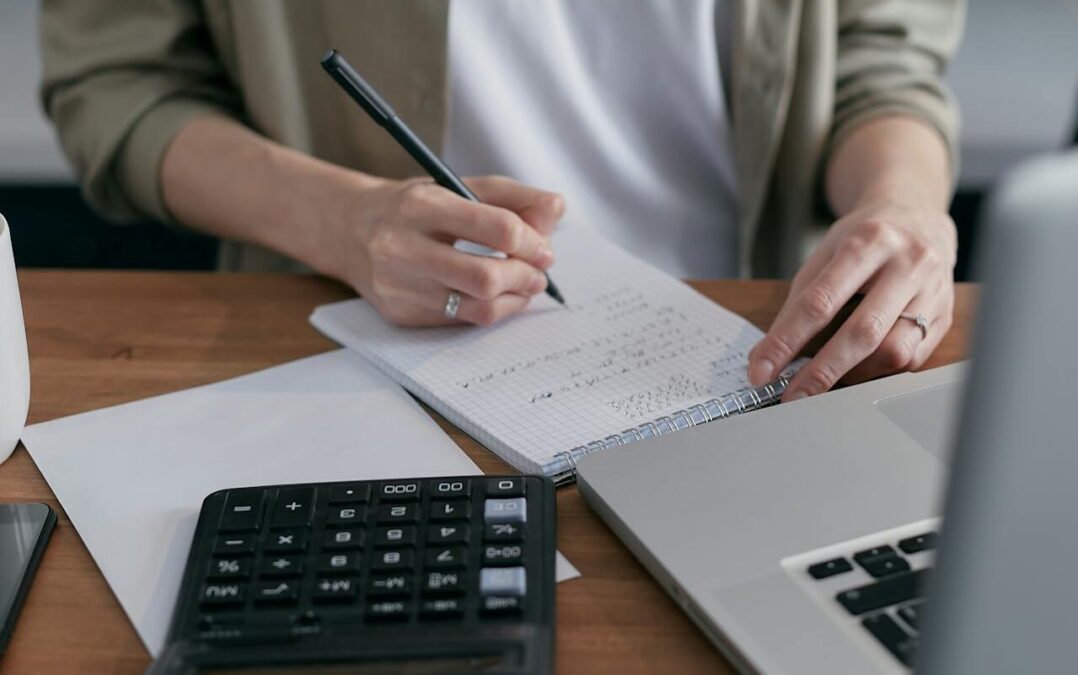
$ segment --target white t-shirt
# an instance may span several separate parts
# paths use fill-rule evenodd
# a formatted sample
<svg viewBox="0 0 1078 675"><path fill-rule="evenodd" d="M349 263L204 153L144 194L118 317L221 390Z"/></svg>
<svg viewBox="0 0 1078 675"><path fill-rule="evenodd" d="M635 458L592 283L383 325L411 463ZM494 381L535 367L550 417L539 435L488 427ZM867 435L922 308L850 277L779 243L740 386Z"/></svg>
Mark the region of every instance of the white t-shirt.
<svg viewBox="0 0 1078 675"><path fill-rule="evenodd" d="M677 276L702 278L736 276L738 270L735 183L728 117L722 89L716 30L717 0L455 0L450 4L448 57L450 97L443 158L460 175L500 174L565 195L568 209L562 227L590 226L632 253Z"/></svg>

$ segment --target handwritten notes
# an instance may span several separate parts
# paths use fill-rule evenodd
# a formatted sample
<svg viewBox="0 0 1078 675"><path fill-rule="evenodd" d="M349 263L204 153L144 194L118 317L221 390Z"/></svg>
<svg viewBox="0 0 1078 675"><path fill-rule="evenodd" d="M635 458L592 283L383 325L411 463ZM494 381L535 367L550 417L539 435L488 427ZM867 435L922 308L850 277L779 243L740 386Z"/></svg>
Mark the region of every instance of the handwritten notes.
<svg viewBox="0 0 1078 675"><path fill-rule="evenodd" d="M747 353L762 335L759 330L672 278L591 235L577 232L557 235L554 244L559 263L551 270L569 304L565 309L545 297L536 298L526 313L490 328L459 327L427 330L404 330L387 324L365 301L353 300L317 308L311 322L332 338L360 352L422 400L519 468L538 472L557 453L748 386L745 371Z"/></svg>

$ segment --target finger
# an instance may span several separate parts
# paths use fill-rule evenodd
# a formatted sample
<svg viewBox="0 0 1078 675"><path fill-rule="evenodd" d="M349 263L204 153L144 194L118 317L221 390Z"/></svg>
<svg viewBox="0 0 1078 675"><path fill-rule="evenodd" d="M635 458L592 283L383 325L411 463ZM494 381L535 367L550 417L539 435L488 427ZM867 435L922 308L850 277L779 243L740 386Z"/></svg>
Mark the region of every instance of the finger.
<svg viewBox="0 0 1078 675"><path fill-rule="evenodd" d="M447 241L461 239L488 247L524 261L540 269L546 269L554 263L554 257L546 239L517 215L508 209L472 202L453 195L447 195L447 199L441 200L428 213L424 213L419 223L420 228Z"/></svg>
<svg viewBox="0 0 1078 675"><path fill-rule="evenodd" d="M870 245L858 239L847 239L836 251L817 276L795 295L789 297L769 331L749 354L749 379L755 385L760 386L770 381L793 360L809 340L827 325L841 308L882 266L889 252L883 247Z"/></svg>
<svg viewBox="0 0 1078 675"><path fill-rule="evenodd" d="M481 300L467 296L462 296L458 312L457 318L471 324L486 326L491 325L520 312L529 304L531 297L507 293L490 300Z"/></svg>
<svg viewBox="0 0 1078 675"><path fill-rule="evenodd" d="M508 209L514 212L543 236L548 238L564 214L565 202L561 195L525 185L504 176L484 176L464 180L482 202Z"/></svg>
<svg viewBox="0 0 1078 675"><path fill-rule="evenodd" d="M892 264L885 269L885 274L875 284L850 317L809 363L794 376L783 398L789 400L822 393L830 389L849 371L876 351L898 321L900 315L917 293L917 278L898 265Z"/></svg>
<svg viewBox="0 0 1078 675"><path fill-rule="evenodd" d="M471 255L439 242L428 240L417 247L413 259L416 267L443 286L456 289L470 296L484 300L491 300L505 293L514 293L529 296L544 292L548 281L541 271L521 260L513 258L502 259Z"/></svg>
<svg viewBox="0 0 1078 675"><path fill-rule="evenodd" d="M845 384L853 384L911 369L917 352L925 342L932 340L938 343L931 329L926 337L922 337L922 332L915 322L900 317L875 351L860 363L854 366L840 381ZM902 314L916 314L919 310L931 317L937 311L934 307L930 310L926 308L922 299L919 295L910 304Z"/></svg>

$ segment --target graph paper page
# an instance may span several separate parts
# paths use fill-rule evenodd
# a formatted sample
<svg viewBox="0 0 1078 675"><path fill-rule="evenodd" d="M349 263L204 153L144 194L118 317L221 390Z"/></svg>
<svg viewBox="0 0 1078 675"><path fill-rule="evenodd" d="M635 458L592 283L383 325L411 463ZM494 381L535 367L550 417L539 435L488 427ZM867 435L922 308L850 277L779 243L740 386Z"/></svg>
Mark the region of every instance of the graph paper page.
<svg viewBox="0 0 1078 675"><path fill-rule="evenodd" d="M314 325L331 338L363 354L404 387L518 468L536 471L562 452L695 404L748 387L745 371L748 352L762 334L757 328L676 280L595 236L578 232L556 234L553 244L558 263L549 271L568 303L564 308L544 295L535 298L524 313L491 327L460 327L404 330L388 323L366 302L356 299L318 307L310 318Z"/></svg>

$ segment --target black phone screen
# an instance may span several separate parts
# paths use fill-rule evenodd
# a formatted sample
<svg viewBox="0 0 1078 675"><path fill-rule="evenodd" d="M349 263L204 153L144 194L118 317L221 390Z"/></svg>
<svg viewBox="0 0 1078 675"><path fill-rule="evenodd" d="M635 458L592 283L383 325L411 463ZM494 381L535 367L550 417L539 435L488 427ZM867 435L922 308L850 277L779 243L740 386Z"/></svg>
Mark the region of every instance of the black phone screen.
<svg viewBox="0 0 1078 675"><path fill-rule="evenodd" d="M6 648L18 613L48 536L57 517L46 504L0 504L0 654Z"/></svg>

